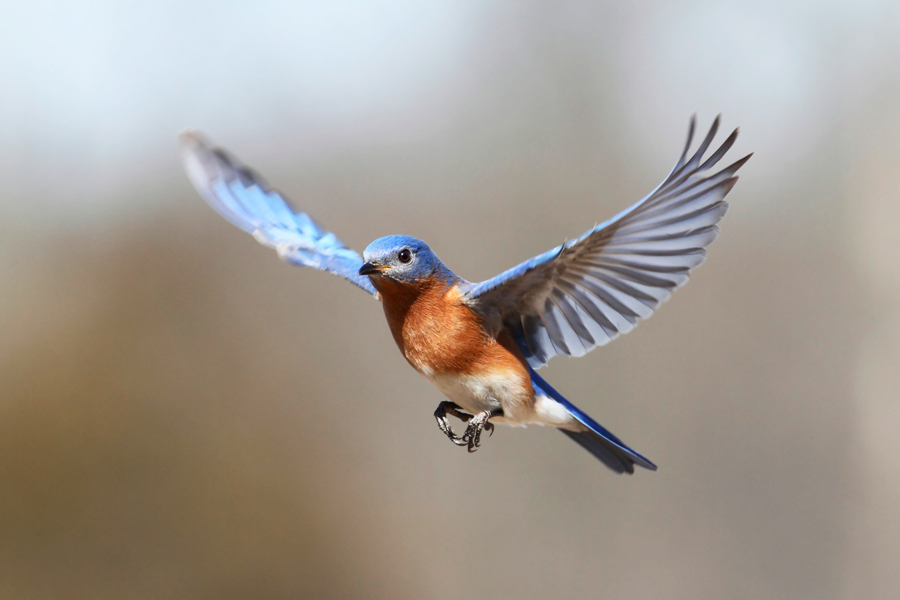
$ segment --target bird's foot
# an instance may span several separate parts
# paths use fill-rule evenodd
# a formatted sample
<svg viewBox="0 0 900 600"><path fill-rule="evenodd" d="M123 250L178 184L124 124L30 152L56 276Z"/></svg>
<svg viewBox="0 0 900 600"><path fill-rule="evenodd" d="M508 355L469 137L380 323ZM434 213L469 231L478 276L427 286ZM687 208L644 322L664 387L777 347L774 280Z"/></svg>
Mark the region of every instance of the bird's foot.
<svg viewBox="0 0 900 600"><path fill-rule="evenodd" d="M474 415L462 412L459 406L452 402L448 401L442 401L434 413L435 418L440 429L453 443L459 446L468 446L470 442L466 437L470 431L468 427L464 436L457 436L453 431L448 421L447 415L449 414L454 416L465 422L472 420Z"/></svg>
<svg viewBox="0 0 900 600"><path fill-rule="evenodd" d="M466 442L468 452L475 452L480 445L481 432L486 431L492 436L494 425L488 421L491 417L503 415L502 410L497 409L492 411L484 411L473 416L469 419L466 431L459 440Z"/></svg>

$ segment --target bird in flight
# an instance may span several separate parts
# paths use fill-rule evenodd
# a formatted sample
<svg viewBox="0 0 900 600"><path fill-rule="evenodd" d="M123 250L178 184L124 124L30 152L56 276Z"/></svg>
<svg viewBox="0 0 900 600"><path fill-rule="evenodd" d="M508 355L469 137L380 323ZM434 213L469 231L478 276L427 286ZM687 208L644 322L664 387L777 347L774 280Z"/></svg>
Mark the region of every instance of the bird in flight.
<svg viewBox="0 0 900 600"><path fill-rule="evenodd" d="M402 234L375 239L360 256L305 213L294 209L279 192L268 186L263 179L223 150L212 146L201 133L188 131L180 136L185 167L196 190L220 215L278 253L287 262L337 274L380 300L393 338L409 364L448 397L433 413L442 432L455 444L474 452L480 445L483 432L493 433L494 423L513 425L541 424L557 428L617 473L634 473L634 465L655 471L657 467L566 399L535 372L556 355L579 356L630 331L689 279L690 271L705 261L707 247L718 236L717 224L729 208L724 199L738 179L735 174L751 154L716 172L709 173L736 141L736 129L708 159L703 159L718 129L718 116L696 152L688 157L696 121L692 117L685 149L669 175L653 192L624 211L575 238L478 284L466 281L447 268L425 242ZM447 418L452 415L467 424L464 433L456 435Z"/></svg>

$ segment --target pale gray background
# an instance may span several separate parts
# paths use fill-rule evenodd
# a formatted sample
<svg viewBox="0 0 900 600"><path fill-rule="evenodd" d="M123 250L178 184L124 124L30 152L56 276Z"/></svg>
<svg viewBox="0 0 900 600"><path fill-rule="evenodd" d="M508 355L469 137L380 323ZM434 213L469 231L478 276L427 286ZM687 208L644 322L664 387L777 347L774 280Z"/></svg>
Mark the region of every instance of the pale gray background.
<svg viewBox="0 0 900 600"><path fill-rule="evenodd" d="M900 183L900 4L892 0L865 2L293 2L6 2L0 26L0 588L3 599L559 598L802 599L890 598L900 589ZM579 360L556 359L544 374L559 390L660 465L660 472L618 478L564 437L547 429L499 429L474 456L450 445L430 416L441 396L400 358L376 302L336 277L289 267L205 207L182 173L174 137L184 127L200 128L237 154L358 250L378 236L400 232L425 238L451 268L472 281L488 277L608 218L652 189L678 158L689 116L696 111L702 130L722 111L724 129L743 127L733 158L752 150L709 260L656 316L631 334Z"/></svg>

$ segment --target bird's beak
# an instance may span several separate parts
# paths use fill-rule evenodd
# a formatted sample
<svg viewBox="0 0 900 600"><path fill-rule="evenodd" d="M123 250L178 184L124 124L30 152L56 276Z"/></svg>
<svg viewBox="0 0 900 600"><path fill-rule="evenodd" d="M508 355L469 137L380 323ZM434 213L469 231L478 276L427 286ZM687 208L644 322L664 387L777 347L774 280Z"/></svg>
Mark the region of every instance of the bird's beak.
<svg viewBox="0 0 900 600"><path fill-rule="evenodd" d="M379 266L369 262L364 263L357 273L360 275L372 275L377 274L381 272L390 268L389 266Z"/></svg>

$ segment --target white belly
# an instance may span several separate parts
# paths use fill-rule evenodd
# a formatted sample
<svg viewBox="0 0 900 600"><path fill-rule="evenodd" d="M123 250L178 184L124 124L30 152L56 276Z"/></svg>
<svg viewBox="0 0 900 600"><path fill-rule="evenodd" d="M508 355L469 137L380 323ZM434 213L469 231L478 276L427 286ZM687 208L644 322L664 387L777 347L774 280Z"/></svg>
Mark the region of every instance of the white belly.
<svg viewBox="0 0 900 600"><path fill-rule="evenodd" d="M580 429L579 424L561 404L546 396L535 396L529 381L524 383L517 373L500 372L478 375L463 375L459 374L445 375L422 374L448 398L469 413L474 414L488 410L503 409L504 416L491 418L494 423L514 425L541 424L576 429Z"/></svg>

